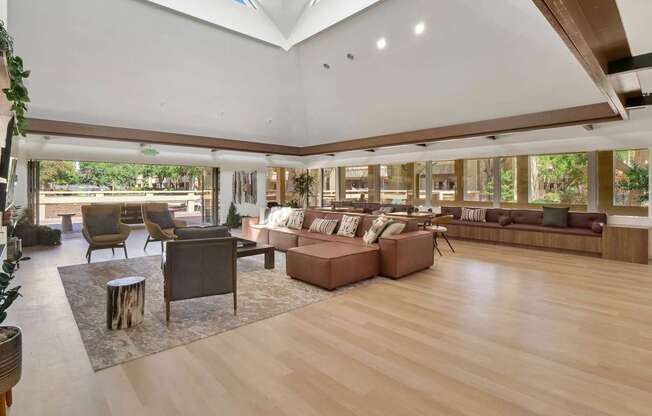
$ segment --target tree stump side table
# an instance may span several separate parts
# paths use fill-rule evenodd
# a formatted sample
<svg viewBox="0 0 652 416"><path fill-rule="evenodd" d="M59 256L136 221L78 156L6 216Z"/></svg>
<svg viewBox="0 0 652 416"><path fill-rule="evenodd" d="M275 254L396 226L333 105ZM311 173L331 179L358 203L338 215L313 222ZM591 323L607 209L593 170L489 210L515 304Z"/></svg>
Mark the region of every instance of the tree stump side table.
<svg viewBox="0 0 652 416"><path fill-rule="evenodd" d="M111 330L129 328L137 325L143 321L144 317L145 293L145 278L140 276L133 276L112 280L107 283L107 328Z"/></svg>

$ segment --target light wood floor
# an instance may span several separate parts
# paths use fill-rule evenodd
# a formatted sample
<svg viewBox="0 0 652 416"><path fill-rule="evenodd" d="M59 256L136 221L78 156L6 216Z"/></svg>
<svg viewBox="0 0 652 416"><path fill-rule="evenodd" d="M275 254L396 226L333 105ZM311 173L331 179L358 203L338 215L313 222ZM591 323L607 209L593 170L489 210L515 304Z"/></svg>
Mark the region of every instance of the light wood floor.
<svg viewBox="0 0 652 416"><path fill-rule="evenodd" d="M96 373L91 368L56 270L56 265L83 263L83 241L72 239L59 248L31 250L33 261L25 263L19 274L25 295L12 311L12 320L24 330L24 377L14 392L13 415L377 415L501 415L652 415L652 268L585 257L456 241L457 255L446 251L431 270L400 280L363 287L329 300L241 328ZM145 235L136 232L129 243L132 254L143 254L139 248ZM110 251L96 256L110 257Z"/></svg>

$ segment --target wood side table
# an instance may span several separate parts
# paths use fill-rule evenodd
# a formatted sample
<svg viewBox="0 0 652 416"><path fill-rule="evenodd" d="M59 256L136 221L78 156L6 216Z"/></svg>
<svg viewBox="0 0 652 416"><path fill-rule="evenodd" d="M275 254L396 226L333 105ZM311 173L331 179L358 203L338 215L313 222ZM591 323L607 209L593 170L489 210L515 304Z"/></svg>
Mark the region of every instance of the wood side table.
<svg viewBox="0 0 652 416"><path fill-rule="evenodd" d="M628 262L644 264L648 264L649 252L648 243L649 245L649 228L643 228L620 226L614 226L607 224L604 228L602 238L602 257L606 259L617 260Z"/></svg>

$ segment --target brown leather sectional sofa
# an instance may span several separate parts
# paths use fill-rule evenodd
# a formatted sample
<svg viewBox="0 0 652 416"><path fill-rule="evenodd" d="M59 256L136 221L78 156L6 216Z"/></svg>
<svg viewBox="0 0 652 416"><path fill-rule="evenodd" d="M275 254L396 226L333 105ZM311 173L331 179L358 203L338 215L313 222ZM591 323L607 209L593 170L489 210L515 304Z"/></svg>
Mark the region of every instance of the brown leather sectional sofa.
<svg viewBox="0 0 652 416"><path fill-rule="evenodd" d="M491 208L486 211L486 222L472 222L460 220L462 207L442 207L441 215L454 215L451 223L446 225L450 237L488 241L503 243L556 249L598 254L602 253L602 228L599 224L607 224L607 214L599 213L568 212L568 228L542 226L543 212L536 210ZM507 216L512 220L510 224L503 226L498 222L501 216Z"/></svg>
<svg viewBox="0 0 652 416"><path fill-rule="evenodd" d="M283 251L314 245L321 245L313 250L299 250L300 255L304 257L309 256L313 258L312 265L319 264L319 258L331 258L330 265L334 267L338 264L347 264L347 268L354 268L353 274L358 278L347 277L345 284L366 278L372 273L396 279L430 267L434 264L432 232L419 231L416 219L394 219L407 225L401 234L380 238L378 243L368 245L361 239L377 217L376 215L339 213L308 209L305 213L302 229L274 228L259 224L256 218L249 218L243 224L243 238L272 245L278 250ZM316 218L337 219L340 223L343 215L359 215L361 220L354 238L310 232L309 227ZM318 284L331 290L339 285L329 283ZM338 259L348 257L356 259L347 263L342 263ZM365 262L376 262L375 267L369 268ZM288 264L288 272L296 269L294 264ZM287 259L290 263L295 256L288 255ZM345 245L345 249L338 249L338 245ZM323 275L324 281L328 277Z"/></svg>

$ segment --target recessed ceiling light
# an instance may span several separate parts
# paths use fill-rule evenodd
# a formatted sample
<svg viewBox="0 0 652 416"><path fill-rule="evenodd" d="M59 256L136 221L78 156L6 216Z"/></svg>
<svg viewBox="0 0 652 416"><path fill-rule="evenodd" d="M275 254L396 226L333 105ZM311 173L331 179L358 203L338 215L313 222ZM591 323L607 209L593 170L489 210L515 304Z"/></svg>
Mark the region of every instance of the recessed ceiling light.
<svg viewBox="0 0 652 416"><path fill-rule="evenodd" d="M324 63L323 66L325 69L330 69L330 65L328 63Z"/></svg>
<svg viewBox="0 0 652 416"><path fill-rule="evenodd" d="M386 39L384 37L379 39L378 40L376 44L377 48L380 50L384 49L386 47L387 43Z"/></svg>
<svg viewBox="0 0 652 416"><path fill-rule="evenodd" d="M425 24L424 22L420 22L415 25L414 30L415 35L420 35L424 33L425 29Z"/></svg>

